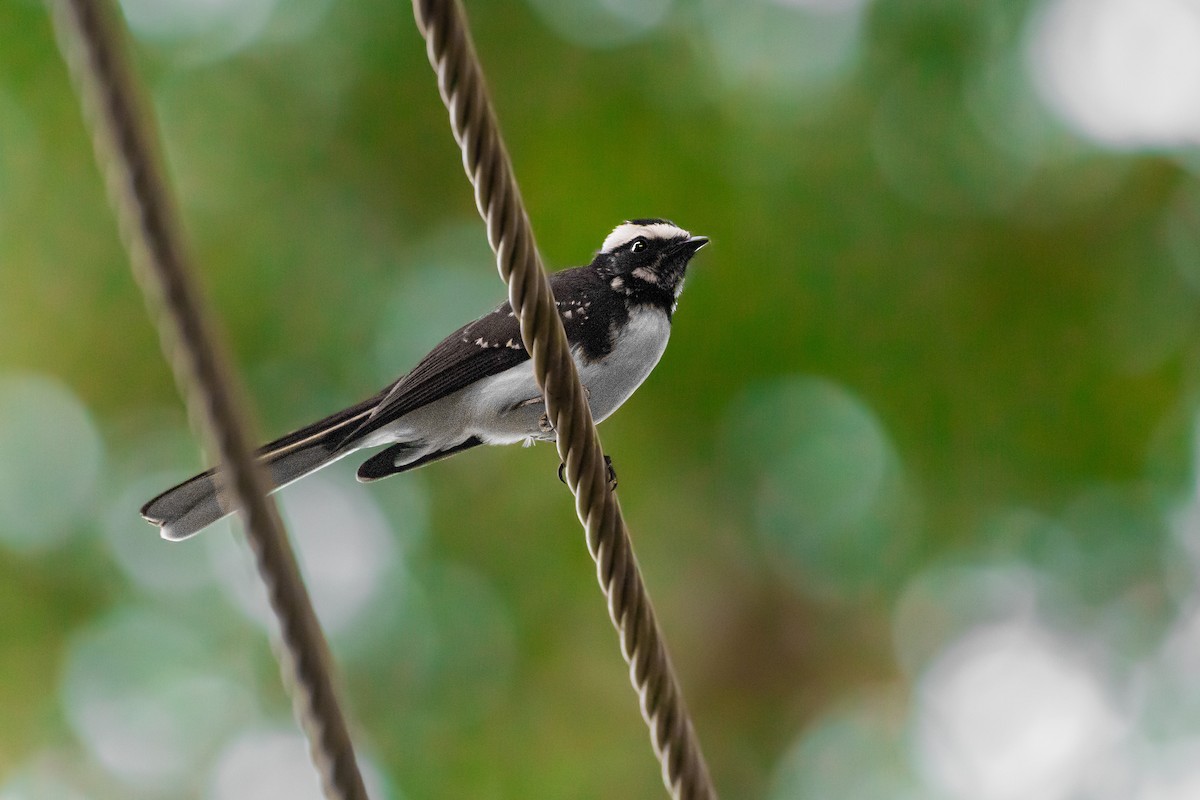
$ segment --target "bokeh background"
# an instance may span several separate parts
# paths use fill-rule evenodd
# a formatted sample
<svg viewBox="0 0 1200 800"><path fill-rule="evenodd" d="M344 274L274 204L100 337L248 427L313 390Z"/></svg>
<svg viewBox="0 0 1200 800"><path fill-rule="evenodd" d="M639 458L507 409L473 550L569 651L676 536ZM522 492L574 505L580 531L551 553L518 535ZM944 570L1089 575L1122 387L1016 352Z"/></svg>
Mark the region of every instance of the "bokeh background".
<svg viewBox="0 0 1200 800"><path fill-rule="evenodd" d="M696 260L664 362L601 434L620 471L622 503L717 782L728 799L1188 800L1200 796L1200 504L1197 486L1200 328L1200 2L1186 0L477 0L467 7L541 247L551 266L581 264L622 218L664 215L714 241ZM164 544L135 513L144 499L203 466L115 232L79 113L40 3L0 2L0 799L315 798L319 790L280 686L247 553L228 525L181 545ZM124 0L140 70L150 90L188 232L267 435L277 435L376 391L446 333L503 297L408 3L375 0ZM483 450L366 488L344 462L280 495L337 659L374 798L660 798L660 779L552 447Z"/></svg>

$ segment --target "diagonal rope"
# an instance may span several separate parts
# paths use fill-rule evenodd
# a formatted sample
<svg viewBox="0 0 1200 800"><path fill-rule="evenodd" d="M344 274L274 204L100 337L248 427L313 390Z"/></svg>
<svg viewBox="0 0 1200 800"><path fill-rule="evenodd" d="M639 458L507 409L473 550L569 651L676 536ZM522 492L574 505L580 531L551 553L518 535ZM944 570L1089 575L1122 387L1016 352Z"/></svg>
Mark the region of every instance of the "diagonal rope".
<svg viewBox="0 0 1200 800"><path fill-rule="evenodd" d="M197 416L207 439L217 453L226 485L244 519L247 535L279 625L283 647L278 653L285 683L290 687L295 711L309 739L311 755L320 773L326 797L332 800L366 800L367 796L329 674L328 649L275 506L266 496L267 485L253 457L249 427L242 413L241 396L227 354L204 310L155 146L152 122L125 54L121 20L107 0L53 0L52 9L60 48L76 85L124 243L140 285L158 325L164 349L194 420Z"/></svg>
<svg viewBox="0 0 1200 800"><path fill-rule="evenodd" d="M523 341L531 354L535 376L544 393L549 417L557 434L557 446L576 505L621 644L668 790L673 797L691 800L717 798L635 558L620 508L608 485L608 473L601 448L512 169L463 12L458 0L414 0L414 14L427 48L476 199L501 276L508 285L510 303L519 318Z"/></svg>

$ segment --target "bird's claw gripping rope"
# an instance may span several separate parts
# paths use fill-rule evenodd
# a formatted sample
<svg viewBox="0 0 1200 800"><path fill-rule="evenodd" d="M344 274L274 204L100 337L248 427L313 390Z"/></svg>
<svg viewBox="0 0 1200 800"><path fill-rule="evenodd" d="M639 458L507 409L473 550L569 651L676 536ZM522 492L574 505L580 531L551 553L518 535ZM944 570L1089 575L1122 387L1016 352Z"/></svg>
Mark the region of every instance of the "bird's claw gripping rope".
<svg viewBox="0 0 1200 800"><path fill-rule="evenodd" d="M608 487L610 491L615 492L618 486L617 476L610 456L606 454L604 459L607 470ZM566 474L566 462L559 464L557 471L558 480L565 484L567 483Z"/></svg>

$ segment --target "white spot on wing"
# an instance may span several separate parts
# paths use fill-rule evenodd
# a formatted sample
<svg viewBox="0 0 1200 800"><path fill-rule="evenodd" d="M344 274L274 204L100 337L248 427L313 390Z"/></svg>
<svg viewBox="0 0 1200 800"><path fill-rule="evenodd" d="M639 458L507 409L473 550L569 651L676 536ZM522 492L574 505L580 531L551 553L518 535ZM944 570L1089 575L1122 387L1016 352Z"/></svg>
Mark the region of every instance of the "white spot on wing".
<svg viewBox="0 0 1200 800"><path fill-rule="evenodd" d="M669 223L654 223L646 225L639 225L626 222L616 227L603 242L600 252L609 253L640 236L650 239L657 239L668 240L682 237L690 238L689 232Z"/></svg>

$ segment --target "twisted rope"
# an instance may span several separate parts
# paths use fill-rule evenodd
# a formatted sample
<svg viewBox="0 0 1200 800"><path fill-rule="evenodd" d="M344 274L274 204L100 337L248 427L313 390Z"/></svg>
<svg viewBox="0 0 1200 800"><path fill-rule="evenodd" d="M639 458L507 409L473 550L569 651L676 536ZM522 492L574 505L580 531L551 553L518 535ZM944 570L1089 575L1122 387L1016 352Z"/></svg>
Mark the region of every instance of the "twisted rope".
<svg viewBox="0 0 1200 800"><path fill-rule="evenodd" d="M634 555L620 507L608 484L608 471L586 398L583 392L506 150L462 9L457 0L413 0L414 12L449 115L454 135L462 150L464 167L474 188L477 208L486 223L489 242L496 255L498 271L505 282L538 383L543 389L549 418L557 434L557 447L575 503L619 639L662 772L663 780L672 797L687 800L717 798Z"/></svg>
<svg viewBox="0 0 1200 800"><path fill-rule="evenodd" d="M117 218L123 242L160 333L165 354L172 367L193 419L199 420L205 438L219 457L223 479L244 519L247 535L279 626L284 650L276 653L298 717L309 739L312 758L320 773L326 797L332 800L366 800L367 796L329 674L328 649L275 506L266 496L268 487L253 456L249 427L242 414L241 393L229 364L230 360L204 310L156 149L152 123L123 49L124 36L120 19L106 0L53 0L52 9L61 52L72 75Z"/></svg>

